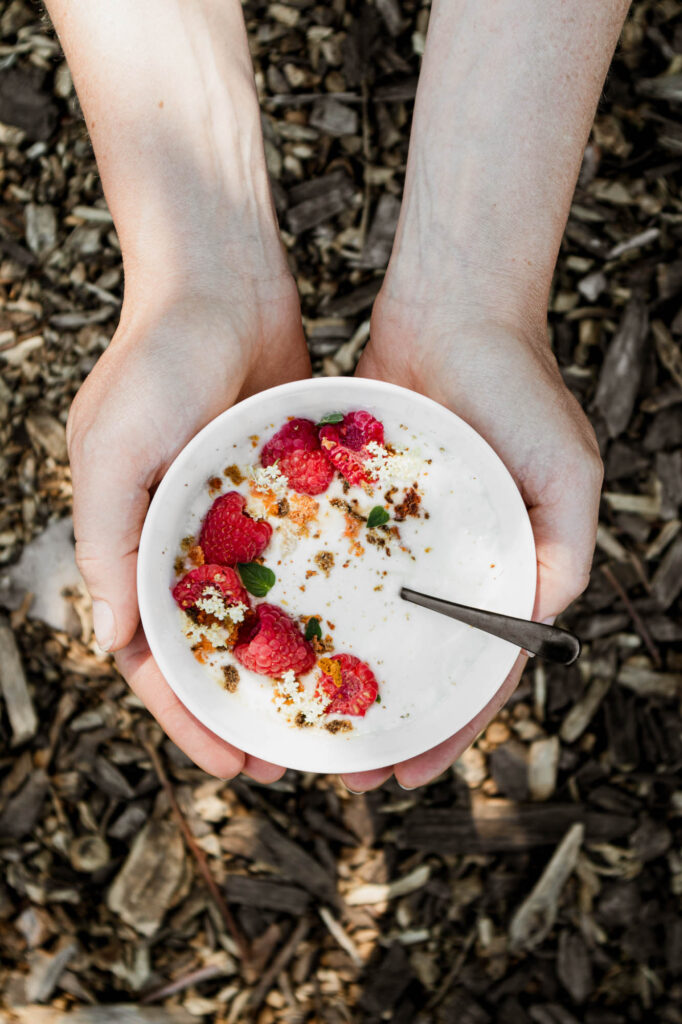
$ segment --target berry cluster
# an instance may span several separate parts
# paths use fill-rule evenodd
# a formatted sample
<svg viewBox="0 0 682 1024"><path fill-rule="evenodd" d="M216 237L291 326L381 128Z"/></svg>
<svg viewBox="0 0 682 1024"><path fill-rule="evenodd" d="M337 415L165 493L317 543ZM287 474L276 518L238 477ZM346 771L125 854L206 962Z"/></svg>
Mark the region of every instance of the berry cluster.
<svg viewBox="0 0 682 1024"><path fill-rule="evenodd" d="M226 645L232 647L235 657L246 669L278 679L288 671L298 676L309 672L316 663L316 652L297 624L281 607L263 602L253 607L236 568L256 561L265 551L273 532L269 523L251 518L245 510L246 501L238 491L231 491L217 498L204 518L198 544L206 564L188 571L171 591L177 604L201 624L230 624L226 632ZM368 465L372 458L369 442L384 443L383 425L368 412L360 410L336 417L318 427L313 421L296 417L288 421L264 444L260 457L262 467L276 465L292 490L313 496L325 492L337 469L350 484L368 485L372 481ZM363 716L377 697L377 682L369 667L350 654L342 654L321 660L316 696L330 698L324 713Z"/></svg>
<svg viewBox="0 0 682 1024"><path fill-rule="evenodd" d="M350 484L366 485L372 481L367 465L373 457L367 446L373 441L382 445L384 440L383 425L366 410L349 412L336 423L327 423L319 427L311 420L299 418L288 421L265 445L261 453L261 465L266 467L276 463L293 490L312 495L323 493L330 483L337 469Z"/></svg>

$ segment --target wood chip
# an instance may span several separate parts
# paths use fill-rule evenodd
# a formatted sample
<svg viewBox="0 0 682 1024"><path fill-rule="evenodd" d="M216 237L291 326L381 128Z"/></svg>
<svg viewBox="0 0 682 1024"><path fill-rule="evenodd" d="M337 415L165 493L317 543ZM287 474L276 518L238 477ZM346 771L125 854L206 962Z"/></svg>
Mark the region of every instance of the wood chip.
<svg viewBox="0 0 682 1024"><path fill-rule="evenodd" d="M111 886L107 895L107 906L143 936L151 936L158 930L166 913L178 898L186 877L185 849L179 830L171 823L152 819L134 841L127 859Z"/></svg>
<svg viewBox="0 0 682 1024"><path fill-rule="evenodd" d="M66 440L65 426L49 413L41 411L36 411L28 415L24 422L31 441L38 451L49 455L57 462L66 462L68 458Z"/></svg>
<svg viewBox="0 0 682 1024"><path fill-rule="evenodd" d="M47 1008L35 1005L13 1008L14 1020L8 1019L7 1024L196 1024L197 1018L182 1008L147 1007L133 1003L126 1003L87 1007L75 1007L67 1011L51 1007Z"/></svg>
<svg viewBox="0 0 682 1024"><path fill-rule="evenodd" d="M382 903L392 899L415 891L423 887L430 877L430 869L428 865L421 865L404 877L385 884L369 884L358 886L346 894L345 901L350 906L358 906Z"/></svg>
<svg viewBox="0 0 682 1024"><path fill-rule="evenodd" d="M682 673L673 673L659 672L639 666L626 664L621 667L616 678L619 684L643 697L660 697L669 699L682 698Z"/></svg>
<svg viewBox="0 0 682 1024"><path fill-rule="evenodd" d="M560 728L560 738L565 743L573 743L581 736L591 721L610 687L610 679L596 678L590 684L583 697L571 707Z"/></svg>
<svg viewBox="0 0 682 1024"><path fill-rule="evenodd" d="M5 617L0 615L0 685L12 731L12 746L18 746L34 736L38 727L38 722L31 696L29 692L20 654L12 631Z"/></svg>
<svg viewBox="0 0 682 1024"><path fill-rule="evenodd" d="M576 822L568 831L555 851L536 885L514 914L509 927L509 937L511 949L515 951L532 949L541 943L548 934L555 922L558 911L560 897L566 882L575 868L584 837L584 826Z"/></svg>
<svg viewBox="0 0 682 1024"><path fill-rule="evenodd" d="M648 325L647 308L641 300L633 299L627 306L618 330L611 342L604 361L595 398L595 406L604 418L610 438L615 437L624 431L630 420L639 386L644 359Z"/></svg>
<svg viewBox="0 0 682 1024"><path fill-rule="evenodd" d="M325 925L331 934L342 949L347 952L353 962L359 966L363 964L363 960L359 953L355 944L329 910L327 907L319 907L318 911Z"/></svg>
<svg viewBox="0 0 682 1024"><path fill-rule="evenodd" d="M667 551L658 569L654 575L651 585L651 591L659 606L665 610L670 607L682 590L682 535L679 535Z"/></svg>

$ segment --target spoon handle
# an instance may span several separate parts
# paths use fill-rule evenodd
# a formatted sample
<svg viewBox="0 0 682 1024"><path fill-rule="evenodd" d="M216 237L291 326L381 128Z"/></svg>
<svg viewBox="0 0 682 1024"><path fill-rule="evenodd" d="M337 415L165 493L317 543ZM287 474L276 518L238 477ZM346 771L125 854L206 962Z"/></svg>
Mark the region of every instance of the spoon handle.
<svg viewBox="0 0 682 1024"><path fill-rule="evenodd" d="M399 593L402 599L440 613L508 641L546 660L565 665L571 665L580 654L581 644L577 636L564 629L451 602L402 587Z"/></svg>

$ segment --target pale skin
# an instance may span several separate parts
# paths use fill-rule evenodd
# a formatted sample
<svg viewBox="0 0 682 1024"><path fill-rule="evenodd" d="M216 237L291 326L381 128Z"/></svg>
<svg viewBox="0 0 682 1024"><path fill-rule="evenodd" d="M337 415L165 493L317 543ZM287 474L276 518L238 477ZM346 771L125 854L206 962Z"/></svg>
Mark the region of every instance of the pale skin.
<svg viewBox="0 0 682 1024"><path fill-rule="evenodd" d="M207 730L178 701L153 661L139 624L135 585L136 551L150 492L178 451L211 418L247 394L310 374L296 288L283 256L268 184L251 63L239 0L116 0L87 1L47 0L48 9L69 61L124 254L125 292L121 321L113 340L74 400L67 431L73 476L77 559L92 598L97 638L168 735L204 770L225 779L242 772L261 782L275 781L285 769L244 753ZM356 371L428 394L466 419L494 446L516 479L529 508L538 552L538 589L533 618L556 617L586 586L593 550L602 471L594 435L579 406L565 388L547 341L546 312L550 281L589 129L627 8L623 0L435 0L419 85L400 223L386 278L373 310L371 337ZM526 660L521 655L496 697L470 724L439 746L399 765L341 777L354 793L374 788L393 775L406 789L425 784L450 766L498 711L517 684Z"/></svg>

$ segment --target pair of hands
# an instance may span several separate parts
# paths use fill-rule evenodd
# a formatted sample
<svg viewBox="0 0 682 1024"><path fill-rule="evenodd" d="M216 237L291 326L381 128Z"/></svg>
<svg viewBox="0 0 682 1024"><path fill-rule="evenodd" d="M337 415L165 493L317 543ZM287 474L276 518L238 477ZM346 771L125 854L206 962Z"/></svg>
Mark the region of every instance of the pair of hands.
<svg viewBox="0 0 682 1024"><path fill-rule="evenodd" d="M227 780L242 771L261 783L274 782L285 769L244 753L206 729L178 700L153 660L139 622L135 577L138 541L152 490L182 447L210 420L240 399L268 387L309 376L310 370L295 282L285 270L273 278L228 273L219 290L174 289L170 295L139 301L127 293L120 325L112 341L74 400L67 431L73 478L77 562L93 598L95 628L100 645L115 652L119 670L171 739L205 771ZM528 506L535 535L539 581L533 618L543 620L557 615L586 586L593 550L602 470L594 435L580 408L565 387L547 343L544 322L501 322L447 293L433 295L427 306L398 299L387 282L374 305L370 339L357 368L358 375L385 380L421 392L453 410L484 436L508 466ZM464 729L428 752L385 769L341 776L348 788L357 793L379 786L393 774L404 789L424 785L453 763L501 708L519 681L527 658L521 654L497 695Z"/></svg>

